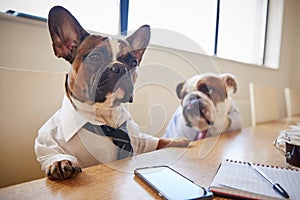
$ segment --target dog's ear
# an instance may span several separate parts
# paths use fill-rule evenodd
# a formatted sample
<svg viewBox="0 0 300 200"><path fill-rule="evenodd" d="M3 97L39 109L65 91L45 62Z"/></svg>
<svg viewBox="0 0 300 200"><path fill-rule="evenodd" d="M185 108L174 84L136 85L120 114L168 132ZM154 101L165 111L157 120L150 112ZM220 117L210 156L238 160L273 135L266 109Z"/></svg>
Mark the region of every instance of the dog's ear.
<svg viewBox="0 0 300 200"><path fill-rule="evenodd" d="M79 45L84 39L85 37L89 35L82 27L72 14L64 8L60 6L55 6L49 11L48 20L48 25L52 41L52 44L54 52L57 57L61 57L63 58L72 64L74 57L76 53L76 50Z"/></svg>
<svg viewBox="0 0 300 200"><path fill-rule="evenodd" d="M229 73L226 73L221 75L224 82L226 86L227 90L228 91L232 90L234 94L235 92L236 94L237 88L237 81L234 75L233 75Z"/></svg>
<svg viewBox="0 0 300 200"><path fill-rule="evenodd" d="M145 50L147 47L149 43L150 39L150 26L148 25L144 25L137 30L131 35L126 39L131 45L133 48L133 52L135 56L138 60L138 63L140 63Z"/></svg>
<svg viewBox="0 0 300 200"><path fill-rule="evenodd" d="M183 98L185 94L183 90L183 85L184 87L185 82L182 82L178 84L176 88L176 92L179 99L183 99Z"/></svg>

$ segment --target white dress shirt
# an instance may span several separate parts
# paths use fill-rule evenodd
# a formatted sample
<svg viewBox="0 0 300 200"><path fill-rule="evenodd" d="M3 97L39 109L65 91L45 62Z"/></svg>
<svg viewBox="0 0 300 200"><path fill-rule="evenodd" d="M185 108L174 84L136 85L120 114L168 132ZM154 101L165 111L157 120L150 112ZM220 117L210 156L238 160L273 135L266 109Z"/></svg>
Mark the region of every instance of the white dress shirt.
<svg viewBox="0 0 300 200"><path fill-rule="evenodd" d="M88 119L84 117L74 109L69 99L65 96L63 100L62 106L39 130L38 135L35 141L35 150L37 158L41 165L43 170L45 170L52 164L57 161L64 160L69 160L78 163L80 167L86 167L102 163L111 162L117 160L118 147L113 144L111 138L105 136L97 135L81 127L87 123ZM131 118L127 110L122 105L119 107L120 111L120 115L118 119L118 124L123 124L126 120L126 126L133 150L134 155L155 150L156 150L159 139L146 134L140 133L139 127L137 125ZM97 123L97 125L102 125L104 124ZM95 124L95 122L88 122Z"/></svg>

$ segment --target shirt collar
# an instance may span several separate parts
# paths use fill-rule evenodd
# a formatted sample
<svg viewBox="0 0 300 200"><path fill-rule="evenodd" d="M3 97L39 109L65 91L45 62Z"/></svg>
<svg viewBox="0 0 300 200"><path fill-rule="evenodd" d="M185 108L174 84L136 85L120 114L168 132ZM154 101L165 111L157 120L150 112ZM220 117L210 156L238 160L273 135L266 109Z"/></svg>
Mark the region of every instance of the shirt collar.
<svg viewBox="0 0 300 200"><path fill-rule="evenodd" d="M65 95L64 97L61 110L61 125L63 134L66 141L69 141L78 131L84 124L88 122L88 120L81 115L75 110L70 101Z"/></svg>
<svg viewBox="0 0 300 200"><path fill-rule="evenodd" d="M65 141L69 141L79 130L82 126L88 122L98 125L106 125L102 123L89 120L77 111L75 109L68 98L68 97L64 96L64 97L61 110L61 122L62 132L65 139ZM117 120L117 122L119 126L123 124L124 122L130 118L130 116L127 110L121 104L121 110L120 115Z"/></svg>

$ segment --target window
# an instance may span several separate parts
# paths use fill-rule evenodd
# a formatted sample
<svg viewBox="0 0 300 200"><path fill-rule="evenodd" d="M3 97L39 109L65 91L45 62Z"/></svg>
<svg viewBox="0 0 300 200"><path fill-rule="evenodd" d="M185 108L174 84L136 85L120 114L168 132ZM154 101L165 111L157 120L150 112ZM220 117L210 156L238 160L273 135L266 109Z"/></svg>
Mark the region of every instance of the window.
<svg viewBox="0 0 300 200"><path fill-rule="evenodd" d="M28 14L45 18L47 18L49 10L54 6L60 5L68 9L78 20L85 29L96 31L101 31L102 33L114 35L118 34L119 29L118 24L119 26L119 0L83 0L85 1L79 0L25 0L27 1L19 0L2 0L0 4L0 12L6 12L7 10L11 10Z"/></svg>
<svg viewBox="0 0 300 200"><path fill-rule="evenodd" d="M130 0L129 4L128 21L128 29L131 30L136 28L144 24L149 24L155 32L152 34L155 38L150 42L170 47L177 48L189 51L193 51L191 42L200 45L197 47L204 50L207 54L212 55L214 51L214 47L216 14L216 6L217 1L211 0L190 0L186 1L162 0ZM188 44L184 44L188 39L192 40ZM179 36L183 40L176 40ZM197 53L197 48L195 45L194 49ZM175 40L171 40L173 36ZM181 36L187 37L185 39ZM165 31L169 29L169 32ZM181 41L181 44L177 44Z"/></svg>
<svg viewBox="0 0 300 200"><path fill-rule="evenodd" d="M216 54L220 57L243 62L256 64L261 65L263 64L264 50L264 45L266 29L267 13L267 0L249 0L245 1L237 0L221 0L220 3L219 26L217 52Z"/></svg>
<svg viewBox="0 0 300 200"><path fill-rule="evenodd" d="M145 24L149 24L152 28L151 44L159 45L187 51L216 56L241 62L267 66L277 68L279 63L281 40L281 33L284 2L283 0L182 0L85 0L87 1L75 0L70 1L64 0L28 0L25 2L18 0L11 0L9 1L2 1L0 5L0 11L4 12L9 9L46 18L50 8L55 5L62 5L72 12L72 13L86 29L100 32L106 34L116 35L123 31L126 33L136 29Z"/></svg>

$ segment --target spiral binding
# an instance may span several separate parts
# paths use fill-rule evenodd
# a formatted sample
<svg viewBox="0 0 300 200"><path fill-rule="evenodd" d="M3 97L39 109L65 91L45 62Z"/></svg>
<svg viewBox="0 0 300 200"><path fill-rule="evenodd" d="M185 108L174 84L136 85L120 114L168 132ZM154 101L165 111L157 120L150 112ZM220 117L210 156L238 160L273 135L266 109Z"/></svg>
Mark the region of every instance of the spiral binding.
<svg viewBox="0 0 300 200"><path fill-rule="evenodd" d="M256 165L256 166L267 167L279 169L289 170L294 171L300 171L299 169L286 167L282 167L270 165L259 164L257 163L252 163ZM242 164L246 164L249 162L243 161L239 161L230 159L226 159L226 161L236 163Z"/></svg>

